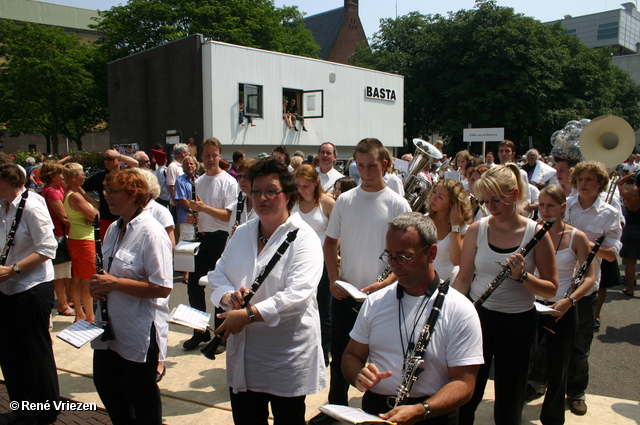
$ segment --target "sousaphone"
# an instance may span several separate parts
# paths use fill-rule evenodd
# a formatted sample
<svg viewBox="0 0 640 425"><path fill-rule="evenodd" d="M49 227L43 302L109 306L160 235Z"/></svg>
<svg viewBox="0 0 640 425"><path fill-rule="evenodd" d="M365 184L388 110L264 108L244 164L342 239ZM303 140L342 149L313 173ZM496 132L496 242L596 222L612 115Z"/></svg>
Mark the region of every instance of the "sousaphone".
<svg viewBox="0 0 640 425"><path fill-rule="evenodd" d="M620 164L625 161L632 152L635 146L635 132L629 123L625 120L619 117L611 115L604 115L593 119L583 128L579 138L580 151L585 160L602 162L607 169L614 169Z"/></svg>

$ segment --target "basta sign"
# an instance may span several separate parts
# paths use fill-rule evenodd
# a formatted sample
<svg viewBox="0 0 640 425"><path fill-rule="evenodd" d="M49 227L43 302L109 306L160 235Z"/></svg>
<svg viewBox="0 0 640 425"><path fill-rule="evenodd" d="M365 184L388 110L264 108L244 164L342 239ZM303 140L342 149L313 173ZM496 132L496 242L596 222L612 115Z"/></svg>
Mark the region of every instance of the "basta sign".
<svg viewBox="0 0 640 425"><path fill-rule="evenodd" d="M391 89L374 87L370 86L366 86L365 93L365 98L370 99L390 101L392 102L396 101L396 94L395 90Z"/></svg>

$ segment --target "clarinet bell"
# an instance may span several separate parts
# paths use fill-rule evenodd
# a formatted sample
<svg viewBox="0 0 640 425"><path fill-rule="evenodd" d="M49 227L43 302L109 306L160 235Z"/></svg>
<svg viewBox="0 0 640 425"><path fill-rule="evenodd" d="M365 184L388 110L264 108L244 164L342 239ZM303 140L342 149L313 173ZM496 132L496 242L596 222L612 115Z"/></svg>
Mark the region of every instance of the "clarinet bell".
<svg viewBox="0 0 640 425"><path fill-rule="evenodd" d="M205 346L200 349L201 353L207 358L211 360L215 360L215 353L218 347L222 341L222 338L217 335L215 335L209 343Z"/></svg>

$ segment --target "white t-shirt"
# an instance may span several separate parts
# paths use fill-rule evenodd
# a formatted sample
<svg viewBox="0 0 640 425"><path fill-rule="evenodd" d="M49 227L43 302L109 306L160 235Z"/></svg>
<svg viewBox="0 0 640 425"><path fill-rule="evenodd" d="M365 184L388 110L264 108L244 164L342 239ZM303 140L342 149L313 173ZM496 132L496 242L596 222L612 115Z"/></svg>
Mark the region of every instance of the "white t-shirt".
<svg viewBox="0 0 640 425"><path fill-rule="evenodd" d="M238 186L236 179L226 172L221 172L213 176L209 176L205 174L199 177L195 182L196 194L208 206L219 209L224 209L232 211L237 203ZM198 213L198 231L203 232L228 231L229 227L229 222L219 220L206 213ZM231 217L230 221L235 220L235 217Z"/></svg>
<svg viewBox="0 0 640 425"><path fill-rule="evenodd" d="M404 293L401 299L397 300L397 282L370 295L362 307L350 336L353 340L369 346L369 361L377 366L380 371L393 371L393 376L382 380L371 389L374 393L385 395L397 395L397 389L401 382L404 357L402 346L407 349L407 340L415 323L416 313L420 308L424 297L415 297ZM413 386L409 397L421 397L433 395L449 381L449 367L479 365L484 363L480 320L475 309L469 300L453 288L449 288L442 309L426 351L425 361L421 365L424 369ZM412 342L416 341L428 317L438 292L436 289L416 326ZM399 322L400 311L399 302L402 302L406 327Z"/></svg>
<svg viewBox="0 0 640 425"><path fill-rule="evenodd" d="M159 222L151 217L149 211L145 210L127 224L126 232L122 240L118 243L119 220L111 224L105 236L103 251L105 262L105 271L117 277L146 281L159 286L173 288L172 245L166 231ZM115 339L109 342L104 342L97 338L92 341L91 346L95 349L111 349L127 360L140 363L145 362L150 340L150 331L153 323L156 330L156 338L160 351L159 360L163 361L166 356L168 337L169 298L141 298L132 296L119 291L111 291L108 295L109 318ZM101 321L101 311L97 308L96 315L97 322Z"/></svg>
<svg viewBox="0 0 640 425"><path fill-rule="evenodd" d="M320 182L325 192L330 193L334 193L334 185L335 181L345 176L334 168L332 168L326 173L321 172L319 167L317 167L316 170L318 173Z"/></svg>
<svg viewBox="0 0 640 425"><path fill-rule="evenodd" d="M326 235L326 231L329 221L329 217L327 217L322 209L321 205L318 205L311 210L307 213L300 212L299 203L295 203L292 209L292 213L298 213L303 220L308 223L311 227L317 234L321 241L323 246Z"/></svg>
<svg viewBox="0 0 640 425"><path fill-rule="evenodd" d="M326 234L327 236L341 241L341 278L361 289L377 281L377 277L385 267L385 263L379 258L385 248L388 223L400 214L411 211L409 204L405 199L387 187L377 192L366 192L359 186L339 196L333 208Z"/></svg>
<svg viewBox="0 0 640 425"><path fill-rule="evenodd" d="M297 236L250 301L257 308L264 321L248 324L241 332L231 335L227 342L227 383L235 393L248 390L286 397L314 394L327 385L326 374L321 345L319 316L316 299L317 287L322 274L322 248L315 231L295 213L275 231L262 251L258 254L257 248L259 220L253 220L238 227L213 271L209 272L208 279L212 303L219 307L222 296L243 286L250 288L262 267L268 263L291 230L299 229Z"/></svg>

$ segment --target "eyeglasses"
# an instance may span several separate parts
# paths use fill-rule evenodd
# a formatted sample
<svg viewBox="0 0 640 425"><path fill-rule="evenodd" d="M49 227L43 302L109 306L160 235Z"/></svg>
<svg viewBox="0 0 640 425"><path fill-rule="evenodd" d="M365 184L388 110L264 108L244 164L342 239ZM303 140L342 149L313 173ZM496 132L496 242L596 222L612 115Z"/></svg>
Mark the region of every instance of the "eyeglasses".
<svg viewBox="0 0 640 425"><path fill-rule="evenodd" d="M278 190L271 189L267 190L251 190L251 195L255 197L259 197L263 194L268 198L275 198L278 194L285 192L282 190Z"/></svg>
<svg viewBox="0 0 640 425"><path fill-rule="evenodd" d="M106 196L112 196L122 191L122 189L116 189L118 190L110 189L104 189L103 191L103 195Z"/></svg>
<svg viewBox="0 0 640 425"><path fill-rule="evenodd" d="M399 265L403 266L414 259L419 254L432 245L427 245L411 257L407 257L401 254L397 256L392 256L386 251L381 254L379 258L381 260L390 266L394 259Z"/></svg>

